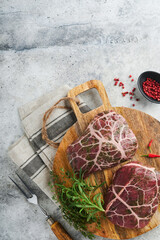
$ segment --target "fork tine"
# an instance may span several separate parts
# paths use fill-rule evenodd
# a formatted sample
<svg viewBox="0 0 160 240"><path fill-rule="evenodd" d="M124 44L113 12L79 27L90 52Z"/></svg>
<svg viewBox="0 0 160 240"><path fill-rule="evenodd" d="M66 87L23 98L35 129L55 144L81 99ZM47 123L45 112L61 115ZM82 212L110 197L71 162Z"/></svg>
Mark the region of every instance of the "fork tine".
<svg viewBox="0 0 160 240"><path fill-rule="evenodd" d="M30 193L32 196L33 194L31 190L21 177L20 177L18 173L16 171L16 174L23 183L27 189Z"/></svg>
<svg viewBox="0 0 160 240"><path fill-rule="evenodd" d="M28 197L21 187L9 176L10 180L16 185L26 198L28 199Z"/></svg>

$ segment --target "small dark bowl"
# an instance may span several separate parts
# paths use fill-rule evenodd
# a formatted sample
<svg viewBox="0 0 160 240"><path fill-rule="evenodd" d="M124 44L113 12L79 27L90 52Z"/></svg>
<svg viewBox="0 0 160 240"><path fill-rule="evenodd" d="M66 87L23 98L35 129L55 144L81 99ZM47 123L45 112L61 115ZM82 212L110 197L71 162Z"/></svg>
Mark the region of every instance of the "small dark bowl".
<svg viewBox="0 0 160 240"><path fill-rule="evenodd" d="M139 89L143 96L148 100L154 103L159 104L160 104L160 101L156 100L152 98L147 95L146 94L143 90L143 85L142 87L143 82L147 80L147 78L150 78L154 80L160 84L160 74L156 72L150 71L145 71L147 72L143 72L139 77L137 82L138 86Z"/></svg>

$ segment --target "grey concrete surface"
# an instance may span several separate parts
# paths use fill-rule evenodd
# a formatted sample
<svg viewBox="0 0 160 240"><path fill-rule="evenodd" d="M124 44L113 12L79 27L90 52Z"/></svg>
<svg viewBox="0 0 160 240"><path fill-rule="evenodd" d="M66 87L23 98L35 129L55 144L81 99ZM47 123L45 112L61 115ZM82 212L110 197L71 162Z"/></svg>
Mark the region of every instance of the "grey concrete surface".
<svg viewBox="0 0 160 240"><path fill-rule="evenodd" d="M160 56L160 5L158 0L149 1L143 0L102 0L56 0L52 1L46 0L26 0L10 0L2 1L0 13L1 32L0 43L1 72L0 93L0 108L1 118L0 131L1 135L0 150L0 239L5 240L47 240L56 239L45 221L44 217L36 207L28 204L8 179L8 175L14 172L18 168L11 161L7 155L7 150L9 146L23 134L17 110L19 106L42 95L43 94L66 83L71 87L79 84L91 79L98 79L103 82L109 97L110 101L113 106L121 106L132 107L132 102L121 96L121 92L119 88L113 86L113 78L118 77L125 83L127 91L136 86L137 77L144 71L149 70L160 72L160 66L159 62ZM41 202L52 215L62 223L75 240L85 239L82 235L78 233L64 221L58 208L31 182L32 188L36 191L40 198ZM145 112L160 120L160 105L151 103L145 100L137 89L136 94L140 101L135 103L135 108ZM158 240L160 235L160 226L139 237L135 238L137 240ZM131 83L128 77L129 73L133 75L135 81ZM97 240L102 238L96 237Z"/></svg>

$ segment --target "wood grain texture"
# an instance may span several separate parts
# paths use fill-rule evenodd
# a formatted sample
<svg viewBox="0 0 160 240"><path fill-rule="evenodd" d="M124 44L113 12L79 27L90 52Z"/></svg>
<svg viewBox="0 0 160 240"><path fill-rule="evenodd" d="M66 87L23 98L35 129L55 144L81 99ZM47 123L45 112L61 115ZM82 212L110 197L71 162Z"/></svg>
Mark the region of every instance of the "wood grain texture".
<svg viewBox="0 0 160 240"><path fill-rule="evenodd" d="M65 135L62 140L55 156L53 167L53 171L60 176L60 169L63 168L67 171L72 169L67 159L66 150L69 145L81 135L84 130L97 113L99 113L105 110L113 110L122 115L126 120L129 126L137 137L139 147L135 155L132 160L138 161L147 166L151 166L160 171L160 158L154 158L150 159L139 156L147 152L147 146L150 139L154 139L152 146L152 151L155 153L160 153L160 123L155 119L149 115L137 110L123 107L119 107L113 108L110 104L108 97L102 83L96 80L92 80L81 85L76 87L69 91L68 96L73 97L77 96L78 94L91 88L96 88L98 91L102 99L103 105L98 108L91 111L85 114L81 113L77 105L71 100L71 105L74 111L77 118L77 122L69 129ZM121 228L113 224L106 218L102 218L101 223L101 230L96 229L95 225L93 224L88 225L88 229L96 235L108 238L115 239L128 239L133 238L146 232L154 228L160 224L160 205L158 209L147 226L141 229L136 229L134 230ZM106 187L110 185L112 181L113 175L117 169L127 163L125 162L113 168L91 174L90 177L91 180L94 184L95 178L98 183L102 183L105 179L107 186L101 188L100 190L104 196L106 191Z"/></svg>
<svg viewBox="0 0 160 240"><path fill-rule="evenodd" d="M62 226L59 222L55 221L57 222L54 222L51 226L52 231L53 231L57 238L57 239L62 240L72 240L72 238L70 236Z"/></svg>

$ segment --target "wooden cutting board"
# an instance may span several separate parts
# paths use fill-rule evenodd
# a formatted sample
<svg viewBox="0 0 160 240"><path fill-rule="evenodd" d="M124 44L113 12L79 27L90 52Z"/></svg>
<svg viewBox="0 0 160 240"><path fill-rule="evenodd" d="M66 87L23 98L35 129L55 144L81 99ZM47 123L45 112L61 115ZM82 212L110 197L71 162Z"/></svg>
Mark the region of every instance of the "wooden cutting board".
<svg viewBox="0 0 160 240"><path fill-rule="evenodd" d="M74 97L83 92L88 90L92 88L96 88L99 93L103 103L100 107L89 112L83 114L79 109L78 105L72 100L70 100L71 105L75 114L77 118L77 122L69 129L65 135L62 140L55 156L53 167L53 171L60 176L60 169L63 168L67 171L67 170L72 170L67 158L66 151L67 147L76 139L81 135L95 115L105 110L113 110L122 115L127 121L130 127L133 131L137 138L139 146L135 156L132 160L137 160L142 163L148 166L151 166L160 171L160 158L152 158L152 159L141 157L139 156L142 154L148 153L147 148L148 142L152 139L154 139L152 146L152 151L155 153L160 154L160 122L155 119L149 115L135 109L128 108L124 107L117 107L113 108L110 103L104 87L101 81L96 80L92 80L85 83L74 88L68 92L68 97ZM88 229L96 235L108 238L115 239L128 239L133 238L146 232L154 228L160 224L160 205L158 209L147 226L141 229L137 229L133 230L122 228L113 224L106 218L102 218L101 223L101 230L96 229L94 224L88 225ZM92 174L90 177L93 183L94 183L95 178L98 183L101 183L105 180L108 186L111 184L113 175L117 169L123 165L124 163L113 168ZM102 187L101 190L103 197L107 189Z"/></svg>

